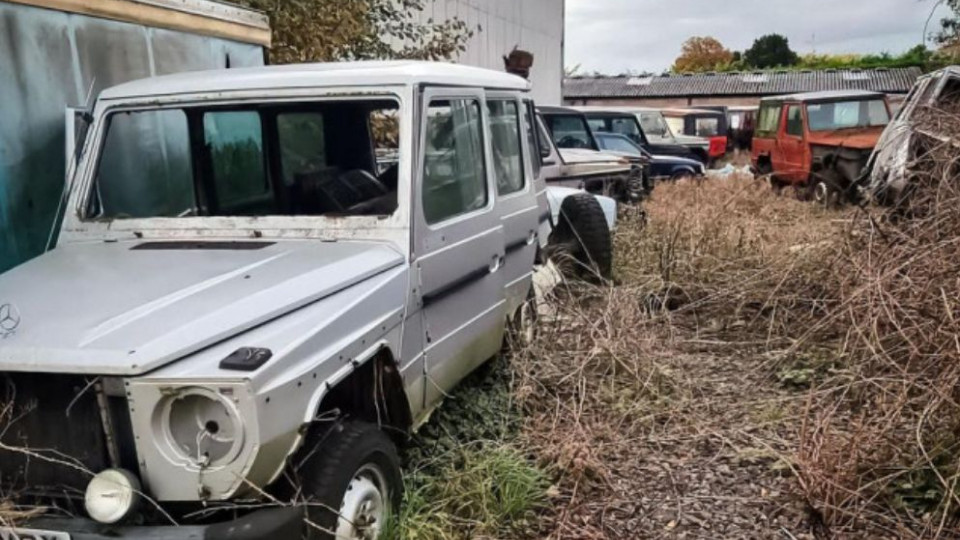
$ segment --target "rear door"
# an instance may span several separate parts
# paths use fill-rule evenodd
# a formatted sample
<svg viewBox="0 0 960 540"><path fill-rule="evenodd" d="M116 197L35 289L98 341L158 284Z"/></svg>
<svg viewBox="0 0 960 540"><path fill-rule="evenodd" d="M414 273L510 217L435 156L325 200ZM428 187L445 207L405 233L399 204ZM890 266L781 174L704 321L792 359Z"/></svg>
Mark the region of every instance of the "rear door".
<svg viewBox="0 0 960 540"><path fill-rule="evenodd" d="M418 273L423 318L426 382L425 407L433 406L465 376L499 351L502 341L506 312L504 289L505 238L503 226L495 209L496 201L486 125L487 114L484 93L480 90L429 88L423 91L421 111L421 159L415 191L416 209L414 217L414 263Z"/></svg>
<svg viewBox="0 0 960 540"><path fill-rule="evenodd" d="M801 103L794 103L785 106L782 137L780 139L782 166L780 175L795 184L806 182L807 170L804 134L804 121Z"/></svg>
<svg viewBox="0 0 960 540"><path fill-rule="evenodd" d="M533 190L532 155L527 141L528 133L524 112L524 103L514 95L487 93L487 100L492 158L492 170L495 180L497 205L496 212L500 217L505 237L505 262L503 268L507 314L512 314L524 302L531 283L533 266L537 248L539 210L536 195Z"/></svg>

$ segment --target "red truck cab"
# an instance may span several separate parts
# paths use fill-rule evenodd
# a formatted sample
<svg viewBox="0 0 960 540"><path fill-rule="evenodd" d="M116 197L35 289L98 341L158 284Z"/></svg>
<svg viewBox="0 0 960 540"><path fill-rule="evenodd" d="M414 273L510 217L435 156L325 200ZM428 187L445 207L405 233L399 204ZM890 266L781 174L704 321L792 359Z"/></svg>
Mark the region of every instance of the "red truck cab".
<svg viewBox="0 0 960 540"><path fill-rule="evenodd" d="M890 122L890 108L884 94L864 91L834 91L797 94L765 98L761 102L752 148L752 163L757 174L770 175L772 182L779 187L790 185L809 189L809 193L818 199L848 195L851 187L860 174L885 127Z"/></svg>

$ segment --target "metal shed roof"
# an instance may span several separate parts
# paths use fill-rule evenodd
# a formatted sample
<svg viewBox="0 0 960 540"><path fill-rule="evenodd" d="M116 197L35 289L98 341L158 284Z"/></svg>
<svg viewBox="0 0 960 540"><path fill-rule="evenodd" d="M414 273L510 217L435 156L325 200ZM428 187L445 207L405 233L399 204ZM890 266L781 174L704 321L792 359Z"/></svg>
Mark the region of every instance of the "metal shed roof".
<svg viewBox="0 0 960 540"><path fill-rule="evenodd" d="M564 82L563 94L565 99L610 98L658 98L681 97L748 96L768 96L807 92L842 90L864 90L888 93L907 93L923 72L917 67L869 70L770 71L718 73L674 74L640 78L634 77L581 77L567 78Z"/></svg>

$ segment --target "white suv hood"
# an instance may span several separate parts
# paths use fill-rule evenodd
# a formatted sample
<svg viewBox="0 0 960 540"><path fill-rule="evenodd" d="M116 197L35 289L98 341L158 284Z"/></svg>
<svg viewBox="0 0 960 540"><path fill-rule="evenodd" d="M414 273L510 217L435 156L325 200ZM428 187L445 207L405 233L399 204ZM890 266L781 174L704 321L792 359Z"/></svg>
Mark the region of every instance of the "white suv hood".
<svg viewBox="0 0 960 540"><path fill-rule="evenodd" d="M370 243L335 243L312 241L217 244L221 249L196 249L198 243L179 243L183 249L159 249L170 244L135 242L68 244L0 276L0 315L6 319L0 326L0 371L60 372L107 375L138 375L152 370L335 293L403 263L403 255L388 246Z"/></svg>

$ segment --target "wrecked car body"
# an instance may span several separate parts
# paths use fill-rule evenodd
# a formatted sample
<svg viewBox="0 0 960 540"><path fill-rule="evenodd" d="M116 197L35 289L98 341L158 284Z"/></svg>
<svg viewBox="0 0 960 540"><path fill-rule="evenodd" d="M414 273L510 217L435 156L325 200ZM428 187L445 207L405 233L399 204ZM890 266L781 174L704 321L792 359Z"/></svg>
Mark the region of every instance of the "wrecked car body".
<svg viewBox="0 0 960 540"><path fill-rule="evenodd" d="M585 116L575 109L560 107L537 107L542 127L540 134L541 152L544 162L544 174L547 184L583 189L591 193L611 197L622 203L637 203L643 199L651 187L645 181L645 163L641 160L633 160L601 152Z"/></svg>
<svg viewBox="0 0 960 540"><path fill-rule="evenodd" d="M883 132L869 160L866 173L862 179L861 186L865 196L884 205L895 206L902 202L908 194L912 175L911 168L916 159L935 145L950 144L956 145L957 138L948 126L935 126L928 119L938 116L943 117L944 113L954 114L960 101L960 66L951 66L923 76L914 85L897 114Z"/></svg>
<svg viewBox="0 0 960 540"><path fill-rule="evenodd" d="M398 508L402 489L396 443L421 423L461 379L500 351L506 328L529 299L540 224L549 210L536 171L529 83L515 76L462 66L409 61L285 66L173 75L124 84L102 92L92 113L93 122L77 162L57 248L0 276L3 333L0 337L0 396L6 423L0 434L0 483L21 505L62 510L0 532L28 536L44 531L87 538L376 538Z"/></svg>

